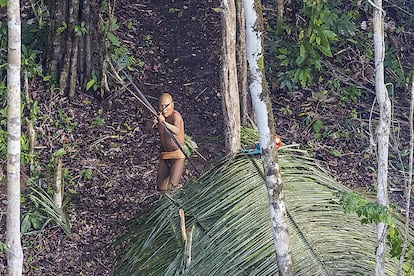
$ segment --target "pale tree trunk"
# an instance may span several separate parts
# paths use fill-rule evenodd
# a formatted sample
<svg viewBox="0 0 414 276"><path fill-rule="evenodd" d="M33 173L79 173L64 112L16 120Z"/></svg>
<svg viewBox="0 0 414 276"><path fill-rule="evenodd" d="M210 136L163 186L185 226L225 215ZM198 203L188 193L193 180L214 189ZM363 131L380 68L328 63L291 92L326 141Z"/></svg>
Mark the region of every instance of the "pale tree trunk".
<svg viewBox="0 0 414 276"><path fill-rule="evenodd" d="M249 103L248 98L247 62L246 55L246 39L245 18L245 14L243 5L243 1L236 1L237 35L237 49L236 47L237 55L237 63L238 83L238 87L240 96L241 118L241 124L244 126L248 126Z"/></svg>
<svg viewBox="0 0 414 276"><path fill-rule="evenodd" d="M409 164L408 179L405 183L405 201L406 199L405 214L404 236L402 252L400 256L400 260L398 270L398 275L402 275L403 270L404 258L407 251L408 245L408 240L410 228L410 220L411 198L413 174L414 159L413 155L414 147L414 75L412 76L411 91L411 100L409 122L410 133L409 152Z"/></svg>
<svg viewBox="0 0 414 276"><path fill-rule="evenodd" d="M235 153L240 151L241 142L240 141L240 110L237 75L236 52L236 12L234 0L222 0L222 37L223 41L222 52L222 67L221 82L223 98L222 99L222 103L224 118L224 124L225 144L227 153Z"/></svg>
<svg viewBox="0 0 414 276"><path fill-rule="evenodd" d="M246 17L246 39L247 59L249 68L250 92L255 112L262 151L262 157L266 178L266 184L269 197L269 203L271 223L274 242L279 270L279 275L294 275L294 269L291 254L290 241L288 233L287 217L282 186L282 179L278 162L274 139L275 131L275 125L269 93L264 72L263 35L263 23L261 11L261 1L257 0L243 0Z"/></svg>
<svg viewBox="0 0 414 276"><path fill-rule="evenodd" d="M384 82L384 64L383 64L385 52L384 41L383 19L382 0L375 0L373 21L374 35L375 67L375 85L377 101L379 105L380 113L379 124L377 130L378 164L377 195L377 202L381 205L388 206L388 193L387 188L388 166L388 154L391 112L391 105ZM377 276L384 275L384 267L386 248L387 225L383 221L377 225L377 235L376 262L375 273Z"/></svg>
<svg viewBox="0 0 414 276"><path fill-rule="evenodd" d="M6 245L8 268L8 275L13 276L22 275L23 257L20 235L20 152L21 122L20 107L21 103L20 94L21 49L21 30L20 9L19 0L8 0L7 4L8 18L8 72L7 77L8 99L8 118L7 129L8 135L7 168L7 202Z"/></svg>

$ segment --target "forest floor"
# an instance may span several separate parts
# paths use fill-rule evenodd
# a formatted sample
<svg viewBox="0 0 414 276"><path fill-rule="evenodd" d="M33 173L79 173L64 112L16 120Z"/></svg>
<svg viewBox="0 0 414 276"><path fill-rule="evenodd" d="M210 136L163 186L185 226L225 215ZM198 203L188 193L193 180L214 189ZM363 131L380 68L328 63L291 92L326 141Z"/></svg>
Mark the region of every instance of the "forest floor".
<svg viewBox="0 0 414 276"><path fill-rule="evenodd" d="M124 90L114 91L99 101L90 93L81 93L70 102L62 93L46 91L34 83L29 95L39 102L39 119L35 127L38 134L36 148L43 165L49 163L54 152L64 147L63 167L67 169L65 197L70 200L65 207L73 232L72 238L67 237L59 227L48 226L40 230L33 230L23 236L24 262L24 275L111 275L119 248L113 248L113 242L123 234L128 220L148 210L161 197L156 190L156 178L158 139L156 133L146 133L144 124L152 116L130 92ZM192 1L141 1L119 0L116 4L115 15L121 28L119 34L122 44L145 64L133 76L135 82L155 107L160 93L167 91L173 95L176 109L183 115L186 133L198 144L198 151L207 161L199 157L193 157L191 162L201 171L206 170L217 159L224 155L223 120L220 90L220 69L221 31L220 14L212 9L220 6L220 0ZM308 151L335 179L351 188L369 192L375 191L376 173L375 147L370 144L370 137L374 135L378 112L376 107L370 110L375 98L373 82L361 77L360 81L369 89L358 102L351 105L359 115L351 119L349 105L340 105L338 98L324 101L316 99L314 91L300 90L288 95L280 93L270 73L268 77L276 123L276 128L284 144L295 144ZM398 160L398 153L405 151L409 140L409 130L406 116L409 112L409 102L404 100L404 91L394 97L394 113L399 115L393 121L391 154ZM392 203L403 208L403 178L397 160L390 168L390 198ZM0 184L0 240L5 241L5 207L7 195L5 185ZM317 134L308 119L315 120L323 117L325 129ZM182 183L197 176L194 168L187 165ZM6 262L5 253L0 251L0 273L5 276ZM264 4L265 19L272 16L270 7ZM22 188L26 190L27 184L22 182ZM406 162L406 154L401 159ZM128 29L127 22L133 25Z"/></svg>

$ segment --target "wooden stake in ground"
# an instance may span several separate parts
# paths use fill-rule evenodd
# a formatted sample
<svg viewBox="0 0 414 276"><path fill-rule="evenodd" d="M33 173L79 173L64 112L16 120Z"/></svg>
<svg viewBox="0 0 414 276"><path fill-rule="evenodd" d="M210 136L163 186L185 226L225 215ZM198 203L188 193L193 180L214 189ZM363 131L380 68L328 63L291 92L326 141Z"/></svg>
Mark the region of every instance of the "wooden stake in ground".
<svg viewBox="0 0 414 276"><path fill-rule="evenodd" d="M186 261L186 267L189 268L191 263L192 255L192 242L193 232L194 226L193 226L188 230L189 234L189 237L186 243L185 251Z"/></svg>
<svg viewBox="0 0 414 276"><path fill-rule="evenodd" d="M185 243L187 240L186 232L185 221L185 216L184 211L183 209L179 209L180 223L181 229L182 241Z"/></svg>
<svg viewBox="0 0 414 276"><path fill-rule="evenodd" d="M62 198L63 200L62 191L62 162L61 158L57 157L56 162L55 182L54 185L54 202L57 208L62 208Z"/></svg>

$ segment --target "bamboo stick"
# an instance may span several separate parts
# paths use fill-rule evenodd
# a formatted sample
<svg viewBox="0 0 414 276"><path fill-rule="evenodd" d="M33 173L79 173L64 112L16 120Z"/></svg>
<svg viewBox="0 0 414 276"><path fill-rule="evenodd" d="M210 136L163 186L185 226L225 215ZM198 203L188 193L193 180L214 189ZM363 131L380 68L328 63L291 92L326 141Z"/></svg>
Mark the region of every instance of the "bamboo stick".
<svg viewBox="0 0 414 276"><path fill-rule="evenodd" d="M183 209L179 209L180 223L181 229L181 233L183 242L186 242L187 240L186 230L185 223L185 216L184 211Z"/></svg>

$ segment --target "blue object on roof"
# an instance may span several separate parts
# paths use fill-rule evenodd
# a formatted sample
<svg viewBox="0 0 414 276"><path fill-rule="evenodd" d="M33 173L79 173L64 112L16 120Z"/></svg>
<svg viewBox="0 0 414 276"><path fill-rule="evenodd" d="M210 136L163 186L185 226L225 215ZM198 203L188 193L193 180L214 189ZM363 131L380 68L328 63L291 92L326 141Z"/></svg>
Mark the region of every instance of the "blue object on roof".
<svg viewBox="0 0 414 276"><path fill-rule="evenodd" d="M243 149L242 152L248 155L254 155L261 154L261 148L260 143L256 143L254 149Z"/></svg>

